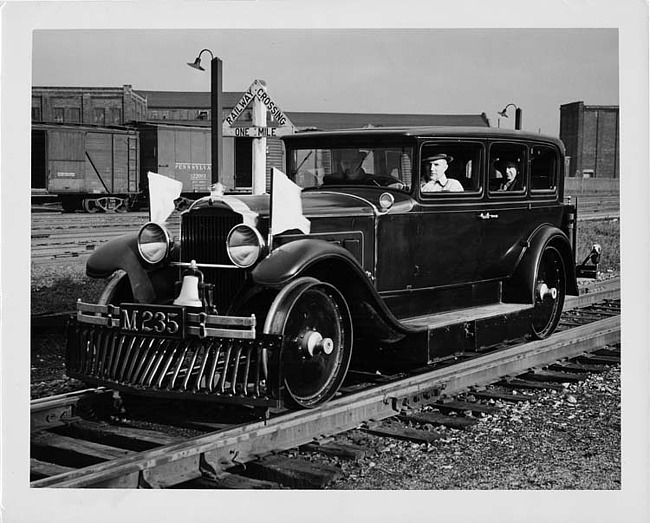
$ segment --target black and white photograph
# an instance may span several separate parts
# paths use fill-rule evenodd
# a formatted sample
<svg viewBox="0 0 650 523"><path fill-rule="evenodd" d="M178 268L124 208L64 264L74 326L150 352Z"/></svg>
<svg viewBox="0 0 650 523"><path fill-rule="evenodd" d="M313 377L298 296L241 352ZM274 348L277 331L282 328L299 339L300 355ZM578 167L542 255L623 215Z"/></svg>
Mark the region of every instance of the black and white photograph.
<svg viewBox="0 0 650 523"><path fill-rule="evenodd" d="M1 153L2 429L1 510L8 521L115 521L237 518L242 521L392 521L399 519L469 521L645 521L648 515L648 290L648 5L641 1L460 2L262 1L254 2L6 2L2 15Z"/></svg>

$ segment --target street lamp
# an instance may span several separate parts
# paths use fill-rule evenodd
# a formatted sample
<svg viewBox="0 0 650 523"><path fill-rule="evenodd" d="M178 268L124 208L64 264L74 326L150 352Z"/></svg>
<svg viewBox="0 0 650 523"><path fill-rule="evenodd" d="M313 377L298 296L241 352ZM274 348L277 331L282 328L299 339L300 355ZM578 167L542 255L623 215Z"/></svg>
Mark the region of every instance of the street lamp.
<svg viewBox="0 0 650 523"><path fill-rule="evenodd" d="M222 111L222 61L217 57L208 49L202 49L195 60L187 63L190 67L202 71L206 71L201 65L201 55L205 52L209 53L211 58L211 151L212 185L220 180L223 164L222 139L222 122L223 118Z"/></svg>
<svg viewBox="0 0 650 523"><path fill-rule="evenodd" d="M503 110L498 112L500 116L507 118L507 109L511 106L515 107L515 130L521 130L522 116L522 110L513 103L509 103L509 104L505 106Z"/></svg>

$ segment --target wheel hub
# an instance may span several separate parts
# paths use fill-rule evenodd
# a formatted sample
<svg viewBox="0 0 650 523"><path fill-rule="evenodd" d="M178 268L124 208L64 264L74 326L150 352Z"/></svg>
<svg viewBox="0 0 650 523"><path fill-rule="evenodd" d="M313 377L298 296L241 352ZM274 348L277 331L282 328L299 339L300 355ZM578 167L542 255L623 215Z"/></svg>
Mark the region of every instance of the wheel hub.
<svg viewBox="0 0 650 523"><path fill-rule="evenodd" d="M332 338L325 338L317 331L308 331L302 336L301 345L301 349L307 353L312 357L317 354L322 353L328 355L332 353L334 348L334 344Z"/></svg>
<svg viewBox="0 0 650 523"><path fill-rule="evenodd" d="M557 300L558 293L557 288L549 288L546 283L542 283L537 286L537 291L539 299L543 301L549 296L552 300Z"/></svg>

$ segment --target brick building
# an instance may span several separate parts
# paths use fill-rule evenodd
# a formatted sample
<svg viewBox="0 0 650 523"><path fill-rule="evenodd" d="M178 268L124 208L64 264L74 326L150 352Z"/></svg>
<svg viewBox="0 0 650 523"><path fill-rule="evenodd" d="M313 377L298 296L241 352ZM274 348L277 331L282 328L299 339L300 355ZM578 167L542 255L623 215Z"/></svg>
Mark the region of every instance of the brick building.
<svg viewBox="0 0 650 523"><path fill-rule="evenodd" d="M581 101L560 105L560 139L565 143L568 166L567 176L572 177L605 178L619 178L619 106L609 106L586 105Z"/></svg>
<svg viewBox="0 0 650 523"><path fill-rule="evenodd" d="M147 114L147 102L145 98L133 90L130 84L121 87L32 87L32 122L113 126L119 126L144 120Z"/></svg>

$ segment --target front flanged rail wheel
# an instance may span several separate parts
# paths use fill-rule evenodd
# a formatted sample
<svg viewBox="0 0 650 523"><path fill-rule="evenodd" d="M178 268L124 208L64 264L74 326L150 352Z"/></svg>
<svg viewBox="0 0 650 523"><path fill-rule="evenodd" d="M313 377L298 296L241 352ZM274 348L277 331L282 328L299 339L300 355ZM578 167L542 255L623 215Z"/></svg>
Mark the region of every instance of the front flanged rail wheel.
<svg viewBox="0 0 650 523"><path fill-rule="evenodd" d="M538 263L536 283L534 289L535 301L532 319L532 334L536 339L545 339L553 333L561 317L566 293L566 272L563 258L559 251L553 246L546 246Z"/></svg>
<svg viewBox="0 0 650 523"><path fill-rule="evenodd" d="M352 352L352 324L349 309L345 300L339 291L331 285L312 278L302 278L292 283L279 294L271 307L265 328L266 332L283 335L283 341L280 358L281 371L283 379L288 403L304 408L312 408L324 403L333 397L343 382L349 366Z"/></svg>

